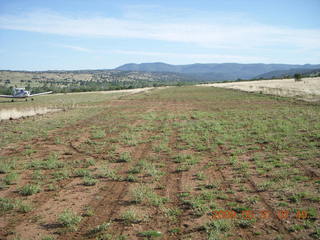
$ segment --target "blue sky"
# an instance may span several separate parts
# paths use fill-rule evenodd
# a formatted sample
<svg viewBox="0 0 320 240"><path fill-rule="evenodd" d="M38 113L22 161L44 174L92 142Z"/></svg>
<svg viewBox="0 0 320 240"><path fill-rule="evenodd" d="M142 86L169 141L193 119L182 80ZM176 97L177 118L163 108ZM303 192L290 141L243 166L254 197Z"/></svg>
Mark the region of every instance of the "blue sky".
<svg viewBox="0 0 320 240"><path fill-rule="evenodd" d="M25 70L72 69L99 69L112 68L126 63L157 62L166 62L172 64L207 63L237 62L242 63L265 63L320 64L320 0L208 0L144 1L133 0L127 1L89 0L0 0L0 69Z"/></svg>

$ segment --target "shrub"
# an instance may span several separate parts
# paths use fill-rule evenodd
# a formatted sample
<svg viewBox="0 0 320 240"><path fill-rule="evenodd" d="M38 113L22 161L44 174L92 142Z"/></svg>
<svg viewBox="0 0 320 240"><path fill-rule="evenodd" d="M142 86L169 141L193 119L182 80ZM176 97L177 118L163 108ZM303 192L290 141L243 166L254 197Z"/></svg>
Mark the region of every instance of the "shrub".
<svg viewBox="0 0 320 240"><path fill-rule="evenodd" d="M13 169L15 168L15 162L9 163L11 162L0 162L0 174L8 173L9 172Z"/></svg>
<svg viewBox="0 0 320 240"><path fill-rule="evenodd" d="M79 223L81 222L82 218L82 217L77 215L70 210L66 210L60 214L58 220L59 223L63 225L63 227L65 227L72 231L76 231Z"/></svg>
<svg viewBox="0 0 320 240"><path fill-rule="evenodd" d="M129 224L136 223L140 222L141 220L137 214L134 210L128 210L121 215L121 219L123 220L125 224Z"/></svg>
<svg viewBox="0 0 320 240"><path fill-rule="evenodd" d="M106 222L102 224L95 227L89 231L89 234L96 234L104 231L109 227L111 223L110 222Z"/></svg>
<svg viewBox="0 0 320 240"><path fill-rule="evenodd" d="M208 237L209 240L220 239L222 239L224 234L231 230L231 228L232 226L230 221L222 219L223 220L215 220L208 223L204 226L206 230Z"/></svg>
<svg viewBox="0 0 320 240"><path fill-rule="evenodd" d="M53 169L61 168L65 165L63 163L58 161L58 155L56 154L51 154L48 158L43 160L37 161L32 161L28 166L28 168L32 169L36 169L38 170L42 169L46 170Z"/></svg>
<svg viewBox="0 0 320 240"><path fill-rule="evenodd" d="M3 181L5 184L10 185L14 183L18 178L19 175L16 173L9 173L4 177Z"/></svg>
<svg viewBox="0 0 320 240"><path fill-rule="evenodd" d="M24 196L27 196L35 194L41 191L40 187L41 186L32 184L28 184L24 186L20 189L20 194Z"/></svg>
<svg viewBox="0 0 320 240"><path fill-rule="evenodd" d="M74 173L75 177L89 177L90 175L90 171L86 169L76 169Z"/></svg>
<svg viewBox="0 0 320 240"><path fill-rule="evenodd" d="M125 180L129 182L136 182L137 180L137 178L133 175L128 175Z"/></svg>
<svg viewBox="0 0 320 240"><path fill-rule="evenodd" d="M94 186L98 181L98 180L91 177L84 177L83 185L84 184L86 186Z"/></svg>
<svg viewBox="0 0 320 240"><path fill-rule="evenodd" d="M21 202L19 202L16 204L17 210L18 212L22 213L26 213L31 211L32 210L32 206L30 204Z"/></svg>
<svg viewBox="0 0 320 240"><path fill-rule="evenodd" d="M118 161L119 162L130 162L131 160L131 156L129 152L124 152L122 153L121 153L119 158Z"/></svg>
<svg viewBox="0 0 320 240"><path fill-rule="evenodd" d="M302 81L302 75L298 73L297 73L295 74L294 75L294 80L297 82Z"/></svg>
<svg viewBox="0 0 320 240"><path fill-rule="evenodd" d="M133 201L136 203L141 203L145 201L149 204L153 206L160 206L168 201L168 199L164 197L160 196L153 191L154 190L149 187L145 186L141 184L134 189L133 188L132 193Z"/></svg>
<svg viewBox="0 0 320 240"><path fill-rule="evenodd" d="M14 209L15 208L15 204L13 200L8 198L0 198L0 213L3 213Z"/></svg>

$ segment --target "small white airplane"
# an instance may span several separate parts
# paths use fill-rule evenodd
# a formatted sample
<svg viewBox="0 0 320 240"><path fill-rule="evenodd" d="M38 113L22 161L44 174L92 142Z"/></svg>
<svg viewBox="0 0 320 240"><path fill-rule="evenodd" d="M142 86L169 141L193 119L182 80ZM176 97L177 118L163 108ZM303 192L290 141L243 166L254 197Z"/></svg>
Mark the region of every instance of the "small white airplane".
<svg viewBox="0 0 320 240"><path fill-rule="evenodd" d="M14 88L13 91L12 95L0 95L0 98L12 98L12 101L14 101L14 98L25 98L27 102L27 98L41 95L50 94L52 93L52 91L39 93L35 94L31 94L31 91L24 90L26 89L24 88ZM32 98L31 98L31 100L35 100Z"/></svg>

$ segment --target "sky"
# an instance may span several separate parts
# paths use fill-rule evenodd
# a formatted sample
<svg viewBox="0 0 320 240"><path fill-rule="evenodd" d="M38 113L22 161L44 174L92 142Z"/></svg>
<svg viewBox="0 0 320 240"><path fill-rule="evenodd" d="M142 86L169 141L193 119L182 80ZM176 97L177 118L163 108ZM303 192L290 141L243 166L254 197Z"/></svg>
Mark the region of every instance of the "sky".
<svg viewBox="0 0 320 240"><path fill-rule="evenodd" d="M0 69L21 70L63 70L86 69L111 69L126 63L163 62L171 64L216 63L234 62L241 63L277 63L300 64L320 64L320 0L193 0L138 0L45 0L0 0Z"/></svg>

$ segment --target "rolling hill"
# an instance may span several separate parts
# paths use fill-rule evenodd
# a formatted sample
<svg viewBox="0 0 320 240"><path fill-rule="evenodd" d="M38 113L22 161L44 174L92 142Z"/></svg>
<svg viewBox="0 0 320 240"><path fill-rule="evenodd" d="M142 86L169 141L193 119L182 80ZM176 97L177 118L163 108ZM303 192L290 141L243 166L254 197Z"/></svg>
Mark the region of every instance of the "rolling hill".
<svg viewBox="0 0 320 240"><path fill-rule="evenodd" d="M294 69L284 70L280 70L268 72L257 76L255 78L259 79L261 78L265 79L276 78L281 78L285 77L290 76L292 77L294 74L299 73L305 75L316 75L320 73L320 68L313 69L305 68L292 68Z"/></svg>
<svg viewBox="0 0 320 240"><path fill-rule="evenodd" d="M178 65L172 65L164 63L158 62L153 63L146 63L136 64L134 63L126 64L116 68L115 70L126 71L154 72L171 72L189 75L194 77L196 79L209 80L213 81L218 80L235 80L239 78L244 79L248 79L255 78L260 75L275 71L285 71L293 69L299 69L306 70L320 68L320 65L313 65L307 64L303 65L281 64L263 64L259 63L255 64L224 63L218 64L219 63L200 64Z"/></svg>

